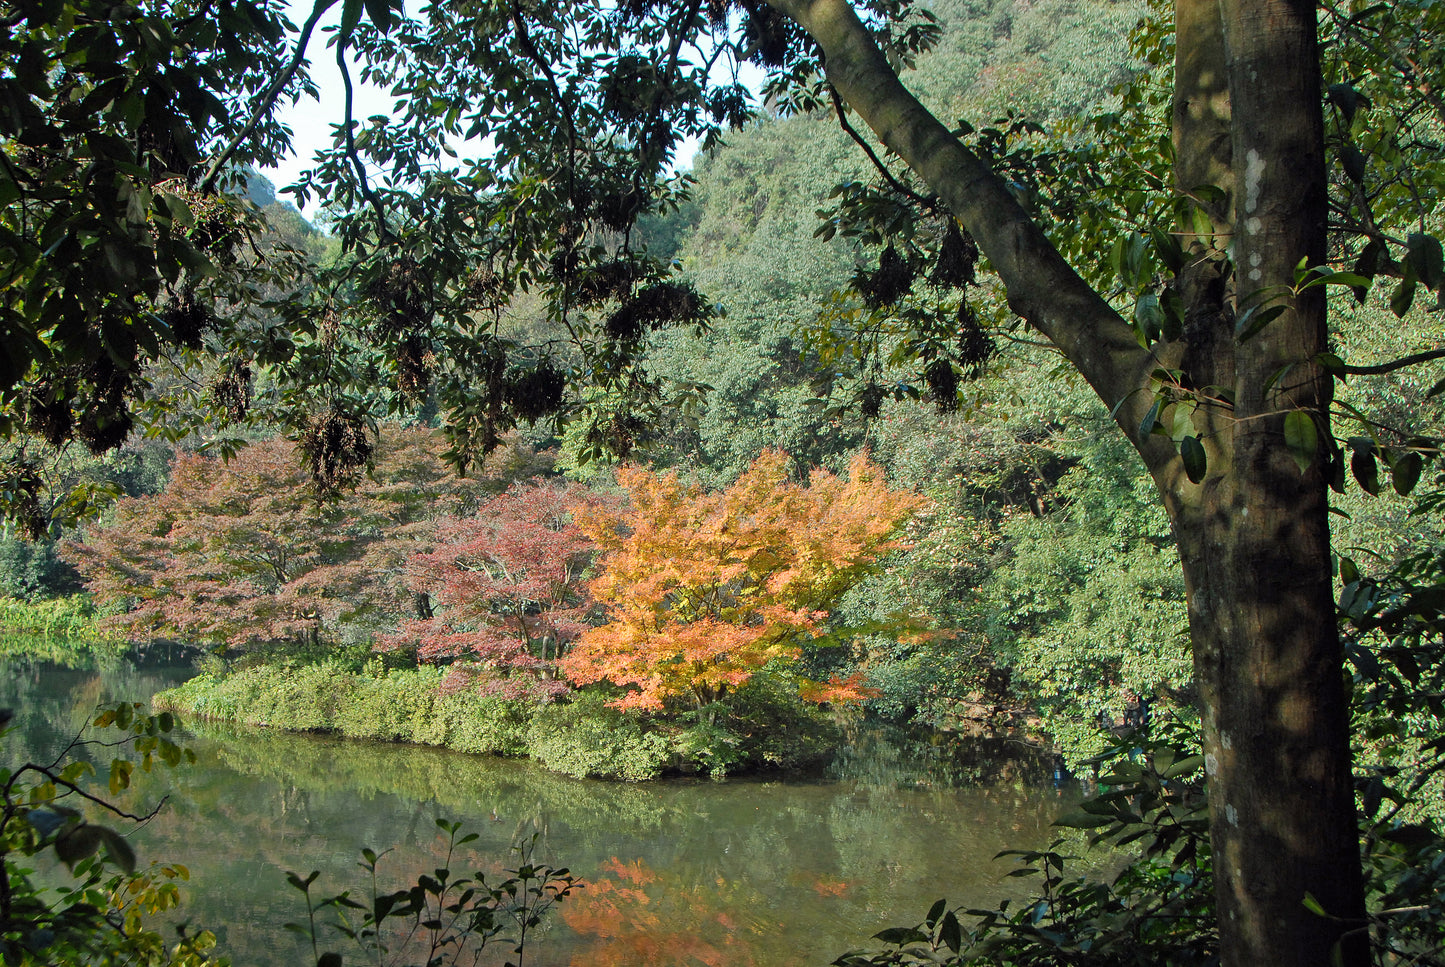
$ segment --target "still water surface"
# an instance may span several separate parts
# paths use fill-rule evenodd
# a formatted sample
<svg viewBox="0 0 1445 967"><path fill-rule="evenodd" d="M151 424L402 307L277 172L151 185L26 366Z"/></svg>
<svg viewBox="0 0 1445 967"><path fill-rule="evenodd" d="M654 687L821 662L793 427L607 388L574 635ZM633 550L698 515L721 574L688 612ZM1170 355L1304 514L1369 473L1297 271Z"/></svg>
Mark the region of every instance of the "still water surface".
<svg viewBox="0 0 1445 967"><path fill-rule="evenodd" d="M425 748L198 726L188 735L200 762L191 768L137 777L123 803L138 810L168 795L167 810L133 837L143 864L153 859L182 861L192 870L184 910L193 923L217 930L223 952L238 966L308 963L309 951L282 925L305 918L300 895L286 884L285 871L322 871L318 886L331 892L364 886L356 863L360 847L395 848L381 864L396 889L440 864L437 818L460 820L480 837L452 869L496 873L516 858L509 847L536 834L536 860L569 867L591 884L561 905L526 959L532 965L771 967L826 964L886 926L915 923L934 899L985 907L1026 887L995 854L1006 848L1034 848L1049 842L1049 822L1078 798L1076 787L1054 784L1050 762L1019 743L952 740L935 744L897 744L875 733L860 734L825 775L814 779L673 780L633 785L574 780L522 763ZM19 728L6 743L5 759L55 754L100 701L142 700L190 675L189 665L115 661L87 671L13 660L0 667L0 707L17 708Z"/></svg>

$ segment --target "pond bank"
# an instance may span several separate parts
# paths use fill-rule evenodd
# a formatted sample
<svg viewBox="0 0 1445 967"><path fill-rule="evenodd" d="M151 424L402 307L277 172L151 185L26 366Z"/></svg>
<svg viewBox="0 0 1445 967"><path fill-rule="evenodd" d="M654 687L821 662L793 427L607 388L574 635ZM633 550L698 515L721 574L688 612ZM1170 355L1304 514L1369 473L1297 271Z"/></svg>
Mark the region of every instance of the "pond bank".
<svg viewBox="0 0 1445 967"><path fill-rule="evenodd" d="M440 688L446 670L432 667L357 672L343 662L258 664L222 675L204 673L155 697L154 708L205 720L293 731L328 733L350 738L440 746L459 752L530 758L550 770L577 777L641 781L668 775L706 773L716 777L743 772L816 769L826 762L841 741L841 730L830 715L759 692L747 695L742 722L719 722L699 717L666 719L622 712L607 705L607 696L597 692L573 692L568 701L542 703Z"/></svg>

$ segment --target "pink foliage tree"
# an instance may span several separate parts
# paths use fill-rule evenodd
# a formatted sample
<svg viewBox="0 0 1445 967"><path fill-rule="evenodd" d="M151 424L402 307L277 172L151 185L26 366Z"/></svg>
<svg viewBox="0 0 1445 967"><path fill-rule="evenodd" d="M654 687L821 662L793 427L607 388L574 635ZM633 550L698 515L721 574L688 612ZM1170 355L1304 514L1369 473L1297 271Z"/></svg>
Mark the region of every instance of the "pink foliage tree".
<svg viewBox="0 0 1445 967"><path fill-rule="evenodd" d="M570 507L598 504L600 498L575 484L519 483L480 506L472 517L438 522L434 536L435 550L412 556L405 566L406 585L432 602L436 612L430 617L403 622L398 633L378 639L378 649L414 648L419 661L450 665L443 689L478 688L490 695L544 700L565 694L569 687L556 673L556 664L588 626L595 605L586 590L585 573L595 553L595 543L573 523Z"/></svg>
<svg viewBox="0 0 1445 967"><path fill-rule="evenodd" d="M445 441L427 429L384 429L371 474L335 499L320 503L292 442L276 440L253 443L227 462L195 454L178 454L167 487L160 495L120 501L109 519L66 548L98 603L124 609L110 620L138 641L161 636L241 648L269 642L323 642L368 641L380 631L394 629L400 618L429 610L405 585L402 565L411 555L431 548L436 520L465 513L504 485L495 475L459 479L442 457Z"/></svg>

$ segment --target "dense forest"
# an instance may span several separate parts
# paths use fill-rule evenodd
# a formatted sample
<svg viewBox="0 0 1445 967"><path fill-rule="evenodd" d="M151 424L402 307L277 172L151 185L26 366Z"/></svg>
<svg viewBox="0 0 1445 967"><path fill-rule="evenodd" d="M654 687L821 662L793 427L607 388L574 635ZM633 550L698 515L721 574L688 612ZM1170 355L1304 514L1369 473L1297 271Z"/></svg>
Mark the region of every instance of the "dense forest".
<svg viewBox="0 0 1445 967"><path fill-rule="evenodd" d="M1221 458L1205 403L1219 401L1161 349L1196 323L1179 280L1204 261L1166 228L1179 209L1162 189L1176 40L1166 13L1132 1L937 0L930 42L898 40L894 63L923 106L988 161L1023 208L1130 325L1128 339L1167 362L1111 407L1075 351L1038 325L981 232L903 170L860 119L816 91L779 85L680 171L661 171L660 203L623 216L633 174L606 172L592 190L603 200L586 236L524 206L505 215L512 275L496 252L429 250L425 231L395 259L368 256L361 228L377 204L363 178L351 194L336 188L315 226L254 168L233 180L234 221L194 219L187 238L247 262L249 290L209 282L163 310L176 342L126 383L122 408L93 372L34 380L6 399L8 519L0 539L0 595L14 631L63 616L81 638L182 642L198 649L200 675L157 699L157 711L532 759L573 776L646 781L659 775L805 769L830 756L857 717L945 731L1016 729L1120 789L1063 823L1146 841L1144 859L1103 892L1048 902L1061 940L1002 917L973 927L980 950L1030 943L1083 954L1149 924L1134 950L1217 957L1200 794L1216 685L1196 681L1195 574L1181 571L1179 540L1188 515L1170 502L1152 446L1197 484ZM1399 205L1371 265L1333 238L1332 265L1295 267L1294 294L1329 291L1329 346L1309 358L1335 378L1328 424L1282 417L1283 458L1298 476L1328 472L1330 577L1344 646L1359 807L1372 862L1372 905L1411 909L1380 950L1438 958L1427 878L1413 860L1438 842L1441 787L1437 646L1441 413L1436 312L1416 289L1442 290L1433 172L1394 181L1385 164L1408 165L1439 140L1427 97L1415 128L1367 123L1368 97L1331 88L1335 188ZM907 952L917 944L960 951L958 919L936 908L919 931L879 937ZM1290 310L1241 297L1234 322L1242 345ZM299 199L349 184L344 163L328 159L299 186ZM464 236L476 215L439 206L431 242ZM634 123L616 86L598 92L614 123ZM1331 69L1351 66L1349 29L1335 35ZM386 51L381 23L357 42Z"/></svg>

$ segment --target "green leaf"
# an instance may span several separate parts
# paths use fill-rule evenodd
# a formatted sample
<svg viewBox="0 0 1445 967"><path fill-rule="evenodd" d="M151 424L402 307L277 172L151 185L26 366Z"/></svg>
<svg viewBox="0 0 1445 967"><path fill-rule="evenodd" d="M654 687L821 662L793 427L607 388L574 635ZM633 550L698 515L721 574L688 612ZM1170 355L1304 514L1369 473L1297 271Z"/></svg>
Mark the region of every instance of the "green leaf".
<svg viewBox="0 0 1445 967"><path fill-rule="evenodd" d="M54 849L57 856L61 861L73 866L78 861L94 854L101 846L104 840L103 833L99 827L90 825L81 825L61 834L55 844Z"/></svg>
<svg viewBox="0 0 1445 967"><path fill-rule="evenodd" d="M1399 283L1391 297L1390 304L1392 312L1400 319L1407 314L1413 302L1418 285L1414 279L1406 278Z"/></svg>
<svg viewBox="0 0 1445 967"><path fill-rule="evenodd" d="M1348 83L1337 83L1330 86L1328 93L1328 100L1340 109L1345 121L1346 126L1352 125L1355 117L1360 108L1370 109L1371 105L1371 100Z"/></svg>
<svg viewBox="0 0 1445 967"><path fill-rule="evenodd" d="M1200 755L1191 755L1178 760L1160 773L1164 779L1174 779L1198 770L1204 763L1204 757Z"/></svg>
<svg viewBox="0 0 1445 967"><path fill-rule="evenodd" d="M952 952L957 954L961 948L962 940L962 930L957 918L951 910L944 916L941 928L939 932L939 940Z"/></svg>
<svg viewBox="0 0 1445 967"><path fill-rule="evenodd" d="M109 788L112 795L118 794L130 786L130 779L134 766L129 760L112 760L109 779Z"/></svg>
<svg viewBox="0 0 1445 967"><path fill-rule="evenodd" d="M916 928L904 927L892 927L876 933L873 938L887 944L898 946L926 941L928 938Z"/></svg>
<svg viewBox="0 0 1445 967"><path fill-rule="evenodd" d="M1141 439L1146 439L1153 433L1154 429L1158 422L1158 417L1162 403L1163 402L1157 398L1146 413L1139 426L1139 435Z"/></svg>
<svg viewBox="0 0 1445 967"><path fill-rule="evenodd" d="M1362 182L1366 171L1366 159L1364 153L1356 146L1352 144L1345 144L1340 150L1341 163L1347 176L1357 184Z"/></svg>
<svg viewBox="0 0 1445 967"><path fill-rule="evenodd" d="M1373 496L1379 494L1380 486L1378 468L1373 452L1366 450L1356 449L1351 458L1351 472L1363 490Z"/></svg>
<svg viewBox="0 0 1445 967"><path fill-rule="evenodd" d="M1406 247L1406 263L1414 272L1417 278L1433 291L1439 291L1445 283L1445 252L1439 239L1425 233L1413 233L1408 236Z"/></svg>
<svg viewBox="0 0 1445 967"><path fill-rule="evenodd" d="M1409 451L1395 458L1391 464L1392 484L1397 493L1403 496L1409 494L1414 488L1418 482L1423 468L1423 460L1420 454L1413 451Z"/></svg>
<svg viewBox="0 0 1445 967"><path fill-rule="evenodd" d="M112 862L126 873L134 873L136 866L136 855L128 840L115 831L104 827L94 827L99 830L108 855Z"/></svg>
<svg viewBox="0 0 1445 967"><path fill-rule="evenodd" d="M1134 313L1134 320L1137 328L1144 336L1146 340L1151 342L1158 338L1162 332L1162 315L1159 296L1153 293L1144 293L1137 301Z"/></svg>
<svg viewBox="0 0 1445 967"><path fill-rule="evenodd" d="M1186 475L1191 482L1197 484L1203 480L1207 469L1207 459L1204 447L1197 436L1187 436L1180 443L1180 453Z"/></svg>
<svg viewBox="0 0 1445 967"><path fill-rule="evenodd" d="M1161 227L1155 226L1150 232L1155 250L1161 260L1170 270L1177 275L1187 263L1187 257L1177 238L1170 232Z"/></svg>
<svg viewBox="0 0 1445 967"><path fill-rule="evenodd" d="M1282 304L1268 305L1260 304L1248 308L1236 318L1236 338L1241 342L1247 341L1287 310L1288 306Z"/></svg>
<svg viewBox="0 0 1445 967"><path fill-rule="evenodd" d="M1302 473L1315 461L1318 442L1318 432L1311 414L1303 410L1295 410L1286 415L1284 422L1284 433L1286 445Z"/></svg>
<svg viewBox="0 0 1445 967"><path fill-rule="evenodd" d="M1099 815L1081 810L1074 810L1062 815L1051 824L1055 826L1086 829L1113 824L1114 816Z"/></svg>
<svg viewBox="0 0 1445 967"><path fill-rule="evenodd" d="M393 23L392 9L388 0L365 0L366 11L372 22L384 35L388 33Z"/></svg>
<svg viewBox="0 0 1445 967"><path fill-rule="evenodd" d="M352 34L360 21L364 7L364 0L344 0L338 36L338 43L344 44L348 42Z"/></svg>

